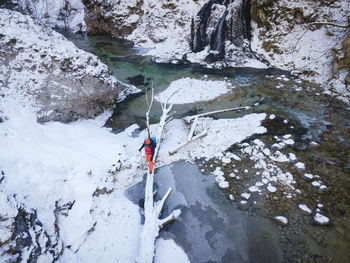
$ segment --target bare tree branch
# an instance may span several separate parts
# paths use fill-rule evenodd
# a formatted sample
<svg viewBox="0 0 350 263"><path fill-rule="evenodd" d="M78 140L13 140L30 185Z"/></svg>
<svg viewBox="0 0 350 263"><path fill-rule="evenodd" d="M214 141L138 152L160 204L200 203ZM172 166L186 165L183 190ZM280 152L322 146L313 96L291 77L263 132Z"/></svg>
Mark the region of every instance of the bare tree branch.
<svg viewBox="0 0 350 263"><path fill-rule="evenodd" d="M341 25L329 22L314 22L309 24L310 25L327 25L336 27L345 28L350 28L350 24L346 25Z"/></svg>

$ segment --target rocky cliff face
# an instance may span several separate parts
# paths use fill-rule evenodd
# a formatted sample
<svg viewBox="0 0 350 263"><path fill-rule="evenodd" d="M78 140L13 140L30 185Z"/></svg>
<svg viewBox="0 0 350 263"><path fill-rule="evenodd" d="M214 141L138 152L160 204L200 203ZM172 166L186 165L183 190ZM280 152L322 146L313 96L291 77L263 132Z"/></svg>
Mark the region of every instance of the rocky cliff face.
<svg viewBox="0 0 350 263"><path fill-rule="evenodd" d="M209 50L205 60L210 63L223 60L229 65L238 66L244 65L247 59L256 57L250 50L251 29L250 26L250 0L223 0L219 1L215 0L209 0L192 20L191 49L193 53L201 52L206 49Z"/></svg>
<svg viewBox="0 0 350 263"><path fill-rule="evenodd" d="M297 0L293 2L286 0L154 0L69 0L72 4L83 1L85 8L85 20L89 34L108 34L114 37L122 37L132 41L136 45L151 49L148 53L156 62L175 63L184 62L201 63L210 67L237 66L265 67L272 66L291 71L306 80L321 84L329 93L350 98L348 69L346 59L346 38L349 31L349 20L350 6L347 0L331 0L313 1ZM28 2L23 0L11 0L17 2Z"/></svg>
<svg viewBox="0 0 350 263"><path fill-rule="evenodd" d="M4 9L0 9L0 56L3 68L1 76L2 81L1 94L6 97L15 94L21 98L23 104L31 103L37 114L38 120L42 122L53 121L69 122L81 118L91 118L103 112L105 108L113 105L115 101L124 99L125 95L137 89L119 82L111 73L108 68L95 56L79 49L61 35L51 29L37 25L30 17Z"/></svg>

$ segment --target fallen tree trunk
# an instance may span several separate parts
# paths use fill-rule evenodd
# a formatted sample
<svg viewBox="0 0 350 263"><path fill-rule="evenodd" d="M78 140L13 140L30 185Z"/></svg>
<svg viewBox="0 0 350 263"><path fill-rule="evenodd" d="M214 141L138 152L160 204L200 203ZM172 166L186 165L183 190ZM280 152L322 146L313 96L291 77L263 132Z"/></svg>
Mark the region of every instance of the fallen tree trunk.
<svg viewBox="0 0 350 263"><path fill-rule="evenodd" d="M190 143L191 142L207 135L207 130L205 130L197 136L193 137L195 129L196 128L199 117L197 116L196 115L192 124L191 129L186 142L180 145L175 149L171 151L169 151L169 155L173 155L174 154L180 149L184 147Z"/></svg>
<svg viewBox="0 0 350 263"><path fill-rule="evenodd" d="M261 98L251 106L247 106L241 107L232 108L220 110L209 112L199 114L185 117L186 118L182 118L188 123L189 123L196 118L203 117L211 116L217 114L223 113L236 111L239 112L239 111L252 109L252 107L257 106L265 99L263 98Z"/></svg>
<svg viewBox="0 0 350 263"><path fill-rule="evenodd" d="M229 112L238 111L247 110L251 109L251 106L244 106L246 107L241 107L226 109L220 110L209 112L199 114L191 116L188 116L183 119L188 123L189 123L196 118L203 117L211 116L217 114Z"/></svg>
<svg viewBox="0 0 350 263"><path fill-rule="evenodd" d="M154 185L154 175L155 167L151 173L150 173L148 169L145 190L145 197L144 210L145 222L141 234L139 255L136 262L143 263L152 263L153 261L155 246L155 240L159 234L160 229L165 225L171 222L177 218L182 212L178 209L173 211L170 215L163 219L159 219L163 206L166 200L169 196L172 190L170 187L167 192L162 199L158 202L154 204L153 195L154 197L153 183ZM169 100L165 103L161 103L162 111L163 113L160 119L158 131L156 138L157 138L157 145L154 154L153 161L155 162L157 157L163 133L165 125L173 118L169 117L173 114L169 112L172 110L172 105L166 105ZM149 108L146 114L147 125L149 128L149 116L150 108L153 102L153 87L152 89L152 94L151 103L148 102Z"/></svg>

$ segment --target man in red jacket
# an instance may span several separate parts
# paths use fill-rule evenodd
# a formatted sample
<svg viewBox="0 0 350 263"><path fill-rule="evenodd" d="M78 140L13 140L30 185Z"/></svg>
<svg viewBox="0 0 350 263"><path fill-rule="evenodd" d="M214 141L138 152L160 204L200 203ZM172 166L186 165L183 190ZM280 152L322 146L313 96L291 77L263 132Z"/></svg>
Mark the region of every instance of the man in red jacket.
<svg viewBox="0 0 350 263"><path fill-rule="evenodd" d="M147 138L139 150L140 152L144 146L145 147L145 151L146 161L149 162L149 170L151 174L153 170L153 161L154 151L156 147L156 145L153 140L152 140L149 138Z"/></svg>

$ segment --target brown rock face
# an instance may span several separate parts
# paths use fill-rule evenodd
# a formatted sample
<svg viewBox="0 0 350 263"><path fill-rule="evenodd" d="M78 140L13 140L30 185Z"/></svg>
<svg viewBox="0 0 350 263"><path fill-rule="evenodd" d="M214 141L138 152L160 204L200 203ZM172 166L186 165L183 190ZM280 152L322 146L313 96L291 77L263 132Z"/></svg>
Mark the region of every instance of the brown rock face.
<svg viewBox="0 0 350 263"><path fill-rule="evenodd" d="M350 68L350 31L349 31L346 39L343 41L342 46L343 51L344 55L344 59L342 63L342 65L344 68L349 70ZM350 86L350 74L349 72L345 80L347 88L348 87Z"/></svg>
<svg viewBox="0 0 350 263"><path fill-rule="evenodd" d="M94 0L83 0L85 7L85 21L87 26L87 30L88 34L92 35L96 35L105 34L110 35L114 37L125 37L132 33L132 32L136 27L138 23L138 17L143 14L143 10L141 8L144 0L129 1L131 2L128 4L121 4L120 1L112 1L107 3ZM121 6L120 10L118 10L117 6Z"/></svg>

